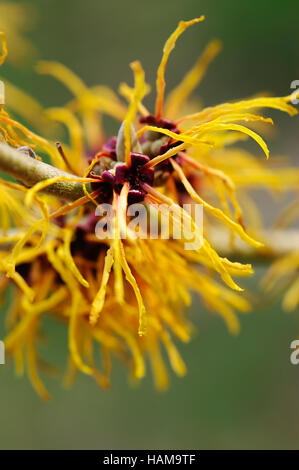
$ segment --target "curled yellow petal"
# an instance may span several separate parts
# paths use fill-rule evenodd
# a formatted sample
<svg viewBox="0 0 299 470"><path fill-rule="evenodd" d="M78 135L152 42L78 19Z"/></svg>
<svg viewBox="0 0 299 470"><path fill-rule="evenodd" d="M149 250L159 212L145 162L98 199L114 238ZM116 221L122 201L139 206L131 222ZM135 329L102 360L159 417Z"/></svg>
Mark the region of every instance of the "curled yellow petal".
<svg viewBox="0 0 299 470"><path fill-rule="evenodd" d="M101 312L104 305L106 292L111 269L113 264L113 252L112 248L109 248L106 255L105 260L102 276L101 284L100 288L95 297L92 303L91 311L90 316L90 324L95 325Z"/></svg>
<svg viewBox="0 0 299 470"><path fill-rule="evenodd" d="M176 41L181 34L189 27L196 23L203 21L206 17L202 16L200 18L196 18L192 20L188 21L180 21L177 27L168 39L165 44L163 50L163 55L157 72L156 87L157 91L156 106L156 113L157 119L161 117L163 105L164 98L165 84L165 71L168 59L171 52L175 48Z"/></svg>
<svg viewBox="0 0 299 470"><path fill-rule="evenodd" d="M134 89L128 111L125 118L124 123L124 129L125 151L125 160L127 164L130 163L131 143L131 125L138 109L139 104L142 100L145 94L146 90L144 75L144 71L139 61L134 61L130 65L134 73L134 78L135 84Z"/></svg>
<svg viewBox="0 0 299 470"><path fill-rule="evenodd" d="M201 81L209 65L221 49L221 43L219 40L211 41L190 71L186 75L178 86L170 92L167 98L165 108L166 108L165 112L166 116L172 118L176 117L179 111L184 105L196 87Z"/></svg>

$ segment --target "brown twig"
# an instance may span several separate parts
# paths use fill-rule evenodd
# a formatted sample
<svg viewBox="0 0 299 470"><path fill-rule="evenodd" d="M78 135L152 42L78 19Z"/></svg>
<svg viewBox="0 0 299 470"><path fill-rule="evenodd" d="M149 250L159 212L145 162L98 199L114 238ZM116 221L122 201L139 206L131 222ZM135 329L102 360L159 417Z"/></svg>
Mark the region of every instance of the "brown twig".
<svg viewBox="0 0 299 470"><path fill-rule="evenodd" d="M20 152L6 144L0 143L0 169L15 178L26 186L31 187L40 181L59 176L66 176L76 178L76 176L63 171L43 162L33 158L22 152ZM55 195L59 198L71 201L84 196L83 186L81 182L59 181L45 188L44 192ZM89 183L86 190L90 191Z"/></svg>

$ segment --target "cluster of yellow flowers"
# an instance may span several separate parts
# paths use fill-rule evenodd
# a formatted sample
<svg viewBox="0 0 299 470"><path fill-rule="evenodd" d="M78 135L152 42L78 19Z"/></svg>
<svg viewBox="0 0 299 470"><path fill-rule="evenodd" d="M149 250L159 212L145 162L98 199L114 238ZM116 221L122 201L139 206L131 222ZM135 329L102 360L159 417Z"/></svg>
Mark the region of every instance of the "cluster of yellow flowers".
<svg viewBox="0 0 299 470"><path fill-rule="evenodd" d="M149 90L140 61L133 62L134 88L122 83L119 90L128 106L107 86L88 87L65 66L54 62L41 62L38 67L38 72L52 75L70 89L74 97L66 106L42 111L38 103L8 83L6 89L8 110L16 111L38 127L47 119L64 124L69 132L69 143L56 145L49 139L39 136L11 117L2 105L0 112L0 134L3 141L23 152L28 152L38 159L45 155L56 168L73 174L46 179L29 188L22 184L0 179L0 212L1 218L0 251L1 292L11 285L12 301L6 320L8 332L5 342L6 352L14 358L18 375L23 375L25 358L30 379L37 392L45 399L50 397L40 377L43 366L39 353L43 319L46 315L66 325L68 329L69 365L65 381L70 384L78 370L91 376L105 389L110 385L111 361L114 356L129 368L131 379L138 380L145 375L148 356L157 388L165 389L169 382L161 345L165 348L172 369L181 377L186 373L186 367L173 341L173 336L186 343L191 339L192 329L186 309L191 303L190 291L196 291L210 310L223 318L232 334L240 330L236 312L245 313L251 309L234 278L252 274L252 265L230 261L219 255L211 243L210 233L216 222L226 228L233 244L237 237L256 249L262 249L262 243L256 240L258 212L248 193L251 188L261 186L270 190L284 190L298 187L298 173L289 169L273 170L261 159L231 145L250 137L255 140L268 158L269 151L264 139L243 123L273 123L259 113L262 108L274 108L295 116L297 111L290 103L292 97L261 97L205 108L195 113L182 115L182 110L188 109L188 101L220 47L219 41L213 41L181 82L169 95L164 104L165 70L169 56L178 38L185 29L205 18L201 17L190 21L181 21L165 44L156 82L157 93L155 114L151 114L141 102ZM123 241L117 219L126 224L127 206L134 200L142 201L150 212L157 210L157 204L164 205L160 217L168 216L170 208L173 225L180 224L182 215L189 218L192 230L201 240L201 248L190 251L184 250L184 240L128 238ZM111 201L115 210L115 236L109 240L99 240L95 235L94 207L103 201ZM82 182L84 195L68 203L43 192L55 183L70 181ZM104 113L124 123L118 138L106 139L100 120ZM204 234L182 207L184 201L202 204L205 216ZM298 304L298 277L288 294L288 305ZM298 274L299 257L291 257L294 269ZM101 359L99 368L95 347L100 348ZM247 219L243 218L241 206L248 208ZM3 63L7 44L3 42ZM277 279L276 269L271 283ZM288 266L288 259L280 262Z"/></svg>

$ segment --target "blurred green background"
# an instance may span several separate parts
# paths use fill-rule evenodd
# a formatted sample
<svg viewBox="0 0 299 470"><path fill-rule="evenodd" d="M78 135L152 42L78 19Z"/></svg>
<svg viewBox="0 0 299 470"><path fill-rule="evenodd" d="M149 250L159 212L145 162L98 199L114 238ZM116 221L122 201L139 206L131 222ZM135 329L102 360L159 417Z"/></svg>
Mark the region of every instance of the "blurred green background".
<svg viewBox="0 0 299 470"><path fill-rule="evenodd" d="M252 314L242 318L242 332L237 338L230 336L220 319L207 313L196 298L190 314L198 330L191 344L179 346L188 365L188 375L183 379L173 378L170 390L164 394L156 393L149 376L136 388L128 387L125 372L115 364L112 390L105 392L100 390L90 378L80 376L72 390L67 392L56 381L45 379L53 398L49 404L42 403L30 387L27 380L17 380L10 365L0 366L0 449L26 448L123 448L171 449L196 448L299 448L299 368L290 364L290 343L299 333L299 314L285 315L278 304L257 306ZM36 59L57 60L69 66L83 78L88 85L108 84L116 90L121 80L133 83L128 63L139 58L145 67L148 82L154 84L156 68L160 59L163 44L180 19L188 19L205 14L206 21L186 32L178 43L167 70L167 85L170 90L194 62L209 40L217 36L223 41L224 50L212 65L199 90L200 97L205 104L212 105L221 101L242 98L266 90L278 95L288 95L291 81L299 78L298 51L298 25L299 3L288 0L281 2L262 0L249 2L212 0L116 1L83 0L27 0L26 5L35 5L37 25L26 35L37 47ZM62 105L70 96L63 87L50 78L36 75L33 69L34 59L21 68L6 64L1 71L2 76L34 95L45 106ZM272 152L287 153L295 160L298 154L298 119L272 113L280 127L270 143ZM45 326L53 340L42 349L45 357L60 365L65 356L65 330L49 322ZM256 290L265 268L258 268L255 278L242 284ZM107 120L107 130L116 133L117 125ZM151 96L146 102L150 107L154 101ZM5 334L1 323L0 338Z"/></svg>

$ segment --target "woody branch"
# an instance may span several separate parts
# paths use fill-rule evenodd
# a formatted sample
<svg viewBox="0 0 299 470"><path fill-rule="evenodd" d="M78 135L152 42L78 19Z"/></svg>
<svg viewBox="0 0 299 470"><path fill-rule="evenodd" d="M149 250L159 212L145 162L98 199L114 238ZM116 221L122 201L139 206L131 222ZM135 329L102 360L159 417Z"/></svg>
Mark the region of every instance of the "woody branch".
<svg viewBox="0 0 299 470"><path fill-rule="evenodd" d="M266 243L264 248L256 250L248 246L240 240L237 240L233 247L231 246L229 234L218 228L211 231L212 244L221 255L240 260L242 258L247 261L266 262L293 251L299 251L299 235L298 230L269 230L264 232L262 236ZM15 178L26 186L31 187L41 181L58 176L66 176L74 178L77 177L36 159L32 158L24 153L20 152L6 144L0 143L0 169ZM81 182L59 181L43 189L43 191L56 197L63 200L72 201L84 196L83 186ZM90 190L88 184L86 189Z"/></svg>

